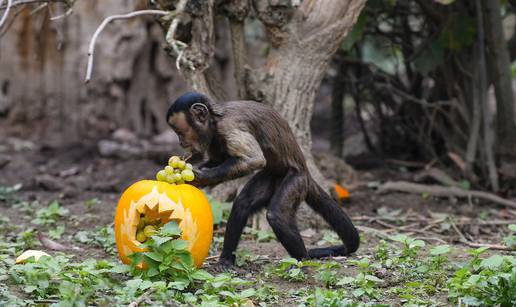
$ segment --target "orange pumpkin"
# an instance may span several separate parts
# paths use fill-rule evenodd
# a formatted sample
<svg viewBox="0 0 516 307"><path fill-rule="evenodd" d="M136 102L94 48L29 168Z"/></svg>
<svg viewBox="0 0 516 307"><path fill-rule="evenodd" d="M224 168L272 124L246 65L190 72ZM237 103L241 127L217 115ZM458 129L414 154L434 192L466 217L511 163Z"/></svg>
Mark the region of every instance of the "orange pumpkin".
<svg viewBox="0 0 516 307"><path fill-rule="evenodd" d="M196 266L200 267L208 254L213 234L213 220L211 208L207 199L203 192L191 185L186 184L174 185L164 182L149 180L143 180L135 183L125 190L118 203L115 216L115 239L120 258L123 263L129 264L131 260L127 257L132 253L146 251L138 246L142 243L136 240L137 227L140 221L140 213L147 217L151 218L160 217L163 224L173 220L177 221L182 232L181 239L188 241L188 249L192 255Z"/></svg>

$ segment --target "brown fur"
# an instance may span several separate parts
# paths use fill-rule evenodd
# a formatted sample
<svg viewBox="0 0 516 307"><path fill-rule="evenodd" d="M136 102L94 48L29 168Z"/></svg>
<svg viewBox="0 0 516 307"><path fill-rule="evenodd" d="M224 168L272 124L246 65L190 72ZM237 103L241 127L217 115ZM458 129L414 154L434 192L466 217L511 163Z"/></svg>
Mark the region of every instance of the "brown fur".
<svg viewBox="0 0 516 307"><path fill-rule="evenodd" d="M246 185L235 201L227 224L224 245L220 260L222 264L231 264L234 260L234 252L249 216L260 208L267 207L267 218L277 237L292 257L299 259L310 257L325 257L333 255L346 255L357 250L359 243L358 233L347 215L339 208L337 204L310 176L303 154L288 123L275 111L270 106L250 101L231 101L213 105L206 97L191 93L181 97L180 104L170 107L168 121L179 134L182 142L201 152L207 152L209 159L201 168L194 168L197 186L212 185L259 171ZM318 213L322 215L343 241L344 245L307 251L295 223L295 216L298 205L305 200ZM179 120L176 114L180 108L191 108L183 111L190 127L184 127L184 119ZM192 111L194 100L196 105L201 101L206 107L197 107Z"/></svg>

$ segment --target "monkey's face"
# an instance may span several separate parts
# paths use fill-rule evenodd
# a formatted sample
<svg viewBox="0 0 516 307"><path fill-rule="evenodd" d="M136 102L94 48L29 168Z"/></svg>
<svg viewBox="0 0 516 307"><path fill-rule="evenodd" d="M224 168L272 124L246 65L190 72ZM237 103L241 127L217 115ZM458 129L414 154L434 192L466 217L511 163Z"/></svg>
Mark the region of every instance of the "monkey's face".
<svg viewBox="0 0 516 307"><path fill-rule="evenodd" d="M207 121L205 116L200 118L200 116L191 110L188 113L182 112L175 113L168 118L168 123L174 131L179 137L180 144L184 149L193 153L204 153L207 149L211 141L211 133L209 130Z"/></svg>

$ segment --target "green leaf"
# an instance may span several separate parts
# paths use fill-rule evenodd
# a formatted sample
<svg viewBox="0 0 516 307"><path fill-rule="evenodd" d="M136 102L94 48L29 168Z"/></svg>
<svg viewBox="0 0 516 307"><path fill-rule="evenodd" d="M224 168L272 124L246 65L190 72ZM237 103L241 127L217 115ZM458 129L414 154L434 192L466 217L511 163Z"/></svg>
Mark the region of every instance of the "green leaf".
<svg viewBox="0 0 516 307"><path fill-rule="evenodd" d="M194 279L199 280L209 280L213 278L213 275L204 270L197 270L190 276Z"/></svg>
<svg viewBox="0 0 516 307"><path fill-rule="evenodd" d="M377 282L383 282L383 280L373 275L365 275L365 279L370 281Z"/></svg>
<svg viewBox="0 0 516 307"><path fill-rule="evenodd" d="M181 231L176 221L170 221L170 222L166 224L161 228L160 233L161 235L166 236L179 236L181 235Z"/></svg>
<svg viewBox="0 0 516 307"><path fill-rule="evenodd" d="M159 246L164 249L166 248L163 246L162 246L164 243L169 241L172 240L172 237L166 237L156 236L156 235L151 237L157 246ZM166 252L169 252L171 250L166 250Z"/></svg>
<svg viewBox="0 0 516 307"><path fill-rule="evenodd" d="M186 266L191 267L194 265L193 257L192 256L189 252L184 252L180 254L179 253L178 257L181 263L185 264Z"/></svg>
<svg viewBox="0 0 516 307"><path fill-rule="evenodd" d="M344 51L348 51L351 50L355 43L361 39L366 29L368 18L366 14L361 14L358 18L357 22L354 24L352 29L348 34L342 43L341 47Z"/></svg>
<svg viewBox="0 0 516 307"><path fill-rule="evenodd" d="M451 249L449 245L438 245L440 246L433 247L430 251L431 255L439 255L448 253L452 250Z"/></svg>
<svg viewBox="0 0 516 307"><path fill-rule="evenodd" d="M445 48L454 51L459 51L465 48L469 47L474 43L476 36L476 32L475 19L469 16L457 14L450 14L448 19L445 24L443 31L440 33L439 40Z"/></svg>
<svg viewBox="0 0 516 307"><path fill-rule="evenodd" d="M163 260L163 255L157 252L153 251L151 252L146 252L145 255L146 256L158 262L164 261Z"/></svg>
<svg viewBox="0 0 516 307"><path fill-rule="evenodd" d="M422 51L418 57L414 60L414 64L417 71L425 75L429 74L432 71L444 62L444 49L442 44L438 41L434 41L426 48Z"/></svg>
<svg viewBox="0 0 516 307"><path fill-rule="evenodd" d="M462 180L458 182L458 183L460 187L461 188L465 190L469 190L471 189L471 185L470 181L466 180Z"/></svg>
<svg viewBox="0 0 516 307"><path fill-rule="evenodd" d="M499 255L494 255L486 259L482 260L480 266L486 268L495 269L501 266L504 260L503 256Z"/></svg>
<svg viewBox="0 0 516 307"><path fill-rule="evenodd" d="M355 280L356 279L350 276L345 276L347 277L344 277L338 281L337 285L341 286L350 284L354 282Z"/></svg>
<svg viewBox="0 0 516 307"><path fill-rule="evenodd" d="M403 234L399 234L394 236L389 237L390 240L402 243L405 243L407 241L408 237L408 236Z"/></svg>
<svg viewBox="0 0 516 307"><path fill-rule="evenodd" d="M510 230L514 232L516 232L516 224L511 224L508 226L509 230Z"/></svg>
<svg viewBox="0 0 516 307"><path fill-rule="evenodd" d="M213 224L216 225L221 223L223 215L222 204L219 202L211 200L209 203L211 208L213 219Z"/></svg>
<svg viewBox="0 0 516 307"><path fill-rule="evenodd" d="M186 250L188 247L188 242L184 240L177 239L170 242L171 246L174 250Z"/></svg>
<svg viewBox="0 0 516 307"><path fill-rule="evenodd" d="M248 288L250 289L246 289L240 292L240 297L244 298L248 298L254 296L256 294L256 290L253 288Z"/></svg>
<svg viewBox="0 0 516 307"><path fill-rule="evenodd" d="M410 242L409 246L410 248L417 247L423 247L427 244L422 240L415 240L411 242Z"/></svg>
<svg viewBox="0 0 516 307"><path fill-rule="evenodd" d="M178 291L182 291L185 289L189 286L190 282L186 280L176 280L174 281L169 283L168 286L173 289L180 290Z"/></svg>

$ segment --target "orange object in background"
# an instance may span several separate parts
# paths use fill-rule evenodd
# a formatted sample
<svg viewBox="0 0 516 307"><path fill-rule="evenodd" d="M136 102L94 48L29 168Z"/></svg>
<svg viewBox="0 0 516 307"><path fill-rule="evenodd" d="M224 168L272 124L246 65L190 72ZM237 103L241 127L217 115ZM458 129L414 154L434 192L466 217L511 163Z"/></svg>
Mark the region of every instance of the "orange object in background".
<svg viewBox="0 0 516 307"><path fill-rule="evenodd" d="M192 255L196 266L200 267L208 254L213 235L213 219L210 204L202 191L191 185L185 184L174 185L164 182L149 180L143 180L135 183L125 190L118 203L115 216L115 239L120 259L126 264L130 263L129 255L135 252L146 251L139 247L140 243L136 238L137 228L140 221L140 215L144 214L147 219L159 219L163 224L176 220L181 231L181 239L188 242L188 249Z"/></svg>
<svg viewBox="0 0 516 307"><path fill-rule="evenodd" d="M336 194L339 200L347 199L351 196L350 195L349 191L340 185L336 183L335 182L335 186L334 186Z"/></svg>

